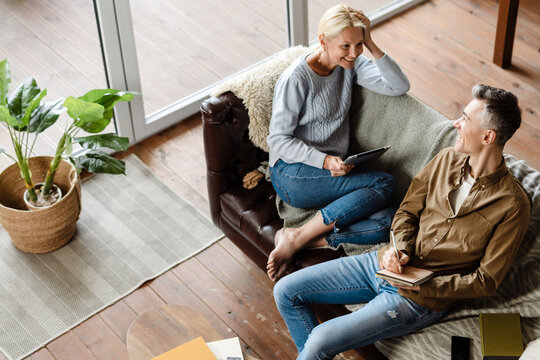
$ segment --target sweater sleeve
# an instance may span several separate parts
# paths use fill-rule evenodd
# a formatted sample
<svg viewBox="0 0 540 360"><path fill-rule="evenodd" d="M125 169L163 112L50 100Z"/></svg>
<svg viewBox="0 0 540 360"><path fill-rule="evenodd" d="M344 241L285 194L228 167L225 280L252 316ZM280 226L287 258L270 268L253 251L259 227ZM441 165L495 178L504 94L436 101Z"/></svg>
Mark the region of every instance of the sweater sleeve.
<svg viewBox="0 0 540 360"><path fill-rule="evenodd" d="M306 88L299 79L290 77L286 79L280 79L276 84L273 103L272 113L267 140L270 150L276 155L275 159L281 158L285 161L290 162L300 162L315 167L322 168L326 154L307 144L295 137L295 131L298 125L299 117L306 99Z"/></svg>
<svg viewBox="0 0 540 360"><path fill-rule="evenodd" d="M399 66L386 52L383 57L372 61L363 56L358 59L354 67L356 76L355 83L372 91L385 95L395 96L404 94L409 90L410 86L409 80Z"/></svg>

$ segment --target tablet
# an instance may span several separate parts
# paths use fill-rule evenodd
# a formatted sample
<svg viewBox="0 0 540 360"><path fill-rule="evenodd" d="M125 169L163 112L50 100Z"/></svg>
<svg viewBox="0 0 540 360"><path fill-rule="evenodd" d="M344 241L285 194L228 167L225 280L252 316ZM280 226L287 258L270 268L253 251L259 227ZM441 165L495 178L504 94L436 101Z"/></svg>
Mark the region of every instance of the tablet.
<svg viewBox="0 0 540 360"><path fill-rule="evenodd" d="M346 164L352 164L356 165L376 159L389 149L392 147L390 146L385 146L360 153L353 155L349 156L344 162Z"/></svg>

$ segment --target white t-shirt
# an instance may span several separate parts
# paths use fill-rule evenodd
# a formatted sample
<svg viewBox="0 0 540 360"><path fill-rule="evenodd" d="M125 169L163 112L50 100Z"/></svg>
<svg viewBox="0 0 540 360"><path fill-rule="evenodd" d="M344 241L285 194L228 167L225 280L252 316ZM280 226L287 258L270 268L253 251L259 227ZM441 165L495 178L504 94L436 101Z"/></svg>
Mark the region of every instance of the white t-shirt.
<svg viewBox="0 0 540 360"><path fill-rule="evenodd" d="M454 191L450 193L449 199L452 207L454 211L454 215L458 213L464 201L468 195L475 181L475 180L470 174L468 169L465 173L464 180L460 187Z"/></svg>

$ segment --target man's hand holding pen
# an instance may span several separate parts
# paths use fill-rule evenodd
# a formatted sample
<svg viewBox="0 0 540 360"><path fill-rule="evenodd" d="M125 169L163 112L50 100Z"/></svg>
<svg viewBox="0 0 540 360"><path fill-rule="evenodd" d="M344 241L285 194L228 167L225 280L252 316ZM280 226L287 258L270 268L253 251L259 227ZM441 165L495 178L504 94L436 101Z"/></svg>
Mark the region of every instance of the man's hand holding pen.
<svg viewBox="0 0 540 360"><path fill-rule="evenodd" d="M392 272L398 273L402 273L404 267L409 261L409 256L406 254L398 250L394 236L392 230L390 231L391 237L391 245L383 254L382 260L379 265L381 269L386 269ZM419 286L412 287L387 280L392 286L408 290L419 291Z"/></svg>

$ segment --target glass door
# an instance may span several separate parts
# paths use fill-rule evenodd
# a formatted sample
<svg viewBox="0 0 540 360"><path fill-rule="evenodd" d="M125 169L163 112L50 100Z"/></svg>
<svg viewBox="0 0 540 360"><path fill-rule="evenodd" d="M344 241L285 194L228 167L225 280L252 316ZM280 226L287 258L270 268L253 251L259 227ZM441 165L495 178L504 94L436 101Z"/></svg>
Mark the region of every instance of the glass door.
<svg viewBox="0 0 540 360"><path fill-rule="evenodd" d="M224 79L253 66L289 46L313 44L317 38L316 30L318 19L327 7L335 4L329 0L232 0L228 1L200 0L196 1L188 0L95 0L99 18L110 87L140 92L143 96L134 99L130 104L118 104L116 125L120 134L127 136L133 141L139 141L198 112L202 101L210 94L211 88ZM364 10L375 24L424 0L351 0L350 5Z"/></svg>
<svg viewBox="0 0 540 360"><path fill-rule="evenodd" d="M116 14L119 28L124 70L129 90L142 91L142 101L130 103L135 140L140 140L197 112L203 99L208 96L210 88L218 82L248 67L287 47L286 11L284 3L273 0L233 0L227 1L201 0L197 1L185 0L131 0L115 2Z"/></svg>
<svg viewBox="0 0 540 360"><path fill-rule="evenodd" d="M67 1L63 0L27 1L0 0L0 20L2 24L2 36L0 36L0 60L8 59L11 72L11 84L9 90L10 95L24 79L33 77L41 89L47 88L48 94L43 101L50 101L63 97L72 96L77 97L94 88L107 88L107 83L101 49L100 38L93 3L88 1ZM38 137L34 150L34 155L53 155L58 141L64 129L68 116L64 112L57 122ZM11 154L11 143L7 129L2 122L0 126L0 143ZM11 164L7 157L0 155L0 171ZM116 132L116 124L112 123L104 132Z"/></svg>

